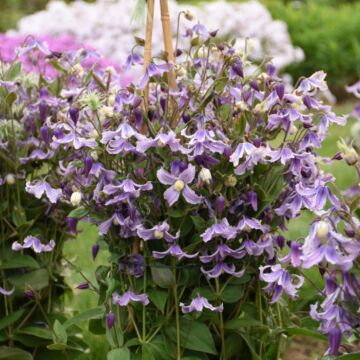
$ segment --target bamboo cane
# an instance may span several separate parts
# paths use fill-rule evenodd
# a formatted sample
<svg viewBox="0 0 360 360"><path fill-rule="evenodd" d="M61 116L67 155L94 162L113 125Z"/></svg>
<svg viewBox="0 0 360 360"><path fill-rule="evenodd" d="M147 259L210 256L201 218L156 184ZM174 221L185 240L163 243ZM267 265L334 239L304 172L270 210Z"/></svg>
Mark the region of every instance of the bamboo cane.
<svg viewBox="0 0 360 360"><path fill-rule="evenodd" d="M172 33L170 17L169 13L168 0L160 0L160 4L162 27L163 31L164 43L165 50L168 63L172 63L174 66L174 54L172 40ZM174 67L169 71L168 78L169 90L176 90L176 77ZM170 104L173 114L172 118L175 119L171 125L175 127L177 122L177 108L175 99L172 97L170 97Z"/></svg>
<svg viewBox="0 0 360 360"><path fill-rule="evenodd" d="M144 59L144 72L145 72L150 62L152 54L152 39L153 29L154 7L154 0L147 0L147 9L146 32L145 36ZM149 88L148 84L144 91L144 107L147 112L148 106Z"/></svg>

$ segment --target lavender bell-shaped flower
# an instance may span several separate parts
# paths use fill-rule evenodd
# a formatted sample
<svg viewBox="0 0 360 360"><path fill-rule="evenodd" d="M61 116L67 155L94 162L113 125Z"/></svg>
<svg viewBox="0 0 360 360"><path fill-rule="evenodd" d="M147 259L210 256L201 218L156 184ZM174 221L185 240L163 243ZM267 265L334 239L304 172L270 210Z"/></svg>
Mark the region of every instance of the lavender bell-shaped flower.
<svg viewBox="0 0 360 360"><path fill-rule="evenodd" d="M22 245L17 241L13 242L12 246L12 250L15 251L20 251L22 250L31 248L36 253L51 252L55 247L55 241L53 240L49 240L51 241L47 244L42 244L40 240L36 237L32 236L27 236L24 240L23 244Z"/></svg>
<svg viewBox="0 0 360 360"><path fill-rule="evenodd" d="M144 305L148 305L149 303L148 295L144 293L145 294L135 294L135 293L131 291L128 291L123 294L124 295L120 295L116 292L115 291L112 295L112 301L114 305L125 306L129 305L130 302L139 302L143 304Z"/></svg>
<svg viewBox="0 0 360 360"><path fill-rule="evenodd" d="M172 185L164 193L164 197L170 206L177 202L181 194L188 203L193 204L198 204L202 202L202 197L196 194L189 186L193 181L195 177L195 168L193 165L189 164L187 168L177 175L168 172L162 168L158 170L157 175L160 182L165 185Z"/></svg>
<svg viewBox="0 0 360 360"><path fill-rule="evenodd" d="M152 229L147 229L140 225L137 230L137 233L140 238L146 241L151 240L156 240L165 239L166 241L171 243L178 239L180 235L180 232L178 231L175 236L169 233L170 228L169 224L167 222L163 222L163 223L158 224L151 228Z"/></svg>
<svg viewBox="0 0 360 360"><path fill-rule="evenodd" d="M226 218L224 218L218 223L216 223L211 226L202 233L201 236L204 242L206 243L213 239L215 237L221 237L229 240L235 238L236 234L237 236L237 231L235 227L231 226Z"/></svg>
<svg viewBox="0 0 360 360"><path fill-rule="evenodd" d="M62 195L62 190L60 189L55 189L51 187L51 185L44 180L37 180L35 181L26 183L26 191L31 194L33 194L36 198L40 199L41 198L43 194L45 194L51 203L55 203L59 200Z"/></svg>
<svg viewBox="0 0 360 360"><path fill-rule="evenodd" d="M192 254L188 254L182 250L180 246L176 244L170 244L167 250L163 252L155 251L152 252L153 257L156 259L161 259L169 255L175 257L179 260L180 260L184 258L190 259L198 257L198 253Z"/></svg>
<svg viewBox="0 0 360 360"><path fill-rule="evenodd" d="M222 312L223 310L223 304L218 305L220 306L215 306L211 305L207 299L199 295L191 301L190 305L185 305L184 303L180 303L181 311L185 314L193 312L201 312L205 309L207 309L214 312Z"/></svg>
<svg viewBox="0 0 360 360"><path fill-rule="evenodd" d="M281 268L281 265L277 264L272 266L268 265L259 267L260 273L259 279L264 281L269 284L263 289L267 292L272 292L273 294L272 300L269 302L272 304L278 301L278 300L284 291L287 294L294 300L297 296L297 290L302 286L304 282L304 278L297 275L292 276L297 279L297 283L292 282L290 273L286 270ZM266 272L269 268L271 272Z"/></svg>

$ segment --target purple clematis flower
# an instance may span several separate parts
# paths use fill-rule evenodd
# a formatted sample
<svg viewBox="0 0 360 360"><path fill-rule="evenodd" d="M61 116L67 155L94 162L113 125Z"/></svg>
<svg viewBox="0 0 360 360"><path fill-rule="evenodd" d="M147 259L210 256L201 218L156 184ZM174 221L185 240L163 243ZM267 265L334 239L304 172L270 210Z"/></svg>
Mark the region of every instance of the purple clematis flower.
<svg viewBox="0 0 360 360"><path fill-rule="evenodd" d="M260 221L254 218L249 218L243 217L239 222L236 228L236 229L238 232L243 231L248 232L252 230L259 230L263 232L265 232L267 231L269 227L266 225L262 225Z"/></svg>
<svg viewBox="0 0 360 360"><path fill-rule="evenodd" d="M270 283L263 289L267 292L272 292L273 296L270 303L272 304L278 301L283 292L289 295L292 299L296 299L297 295L297 290L301 287L304 282L304 278L295 274L294 277L298 280L296 284L292 282L291 276L289 272L281 268L281 265L277 264L272 266L268 265L259 267L260 271L260 279L268 283ZM269 269L270 269L270 272L264 272Z"/></svg>
<svg viewBox="0 0 360 360"><path fill-rule="evenodd" d="M235 264L229 264L222 261L216 263L216 265L212 268L208 270L205 270L202 266L201 269L202 273L203 273L209 278L217 278L223 274L228 274L232 276L237 277L239 278L243 276L245 272L245 269L239 270L241 271L236 271L236 269Z"/></svg>
<svg viewBox="0 0 360 360"><path fill-rule="evenodd" d="M197 130L194 134L190 135L186 135L186 128L182 130L181 135L189 139L188 141L188 145L190 149L191 154L189 157L192 161L196 157L202 155L207 151L211 153L216 153L223 154L227 146L226 143L228 140L225 135L221 134L223 141L216 139L216 133L212 130L201 129Z"/></svg>
<svg viewBox="0 0 360 360"><path fill-rule="evenodd" d="M356 258L360 251L359 244L337 233L330 222L326 220L320 220L322 221L317 221L312 224L309 235L306 238L302 247L303 255L300 257L303 262L302 266L305 268L310 268L321 263L324 260L331 264L340 266L344 270L349 270L352 266L353 260Z"/></svg>
<svg viewBox="0 0 360 360"><path fill-rule="evenodd" d="M301 259L302 253L302 248L301 250L302 244L294 241L291 241L289 254L279 259L280 262L290 262L293 267L297 267L301 265L302 261Z"/></svg>
<svg viewBox="0 0 360 360"><path fill-rule="evenodd" d="M109 154L119 154L125 152L132 152L136 150L136 148L132 141L133 137L136 140L142 141L147 138L143 135L139 134L132 126L125 122L125 123L120 124L118 128L114 131L105 131L102 136L101 143L106 144L106 149Z"/></svg>
<svg viewBox="0 0 360 360"><path fill-rule="evenodd" d="M165 239L167 242L172 243L177 239L179 238L180 232L180 231L177 232L175 236L171 235L169 231L170 227L167 222L164 222L157 225L150 229L145 229L142 225L138 227L137 232L138 236L141 238L146 241L151 240L156 240Z"/></svg>
<svg viewBox="0 0 360 360"><path fill-rule="evenodd" d="M346 89L348 93L352 93L354 95L358 98L360 98L360 80L358 81L354 84L350 86L347 86Z"/></svg>
<svg viewBox="0 0 360 360"><path fill-rule="evenodd" d="M20 251L24 249L31 248L32 248L35 253L51 252L55 247L55 241L53 240L49 240L51 241L47 244L42 244L40 240L36 237L32 236L27 236L24 240L24 242L22 246L18 241L15 241L12 245L12 250L15 251Z"/></svg>
<svg viewBox="0 0 360 360"><path fill-rule="evenodd" d="M188 203L193 204L198 204L202 202L202 197L197 195L188 185L188 184L192 183L195 177L195 168L193 165L189 164L187 168L177 175L168 172L162 168L158 170L157 175L160 182L165 185L172 185L164 193L164 197L170 206L177 202L181 194Z"/></svg>
<svg viewBox="0 0 360 360"><path fill-rule="evenodd" d="M148 191L153 189L152 183L149 181L144 184L138 184L130 179L124 179L121 183L117 184L109 184L104 186L103 191L106 195L111 195L118 194L114 198L107 201L104 205L109 205L118 203L124 201L131 201L132 198L138 198L142 191Z"/></svg>
<svg viewBox="0 0 360 360"><path fill-rule="evenodd" d="M178 151L186 155L190 151L186 149L180 144L180 139L176 138L176 134L172 131L169 131L167 134L163 133L158 134L155 138L151 139L152 138L145 138L138 141L136 146L136 150L140 153L144 154L148 149L155 147L162 147L169 146L169 147L173 153Z"/></svg>
<svg viewBox="0 0 360 360"><path fill-rule="evenodd" d="M99 224L98 229L100 235L108 233L112 225L123 225L124 223L124 219L122 215L120 213L116 212L107 220Z"/></svg>
<svg viewBox="0 0 360 360"><path fill-rule="evenodd" d="M51 185L44 180L34 180L36 181L26 183L26 191L31 194L33 194L36 198L40 199L44 193L45 193L47 197L51 203L55 203L59 200L62 195L62 190L60 189L55 189L51 187Z"/></svg>
<svg viewBox="0 0 360 360"><path fill-rule="evenodd" d="M12 290L7 290L1 287L0 288L0 294L4 295L5 296L9 296L13 294L15 290L15 288L11 289Z"/></svg>
<svg viewBox="0 0 360 360"><path fill-rule="evenodd" d="M211 305L207 299L198 295L196 298L191 301L190 305L185 305L184 303L180 303L181 311L185 314L193 312L201 312L205 309L209 309L210 311L217 312L222 312L223 310L223 304L216 306Z"/></svg>
<svg viewBox="0 0 360 360"><path fill-rule="evenodd" d="M181 258L186 258L190 259L195 258L198 256L198 252L194 254L188 254L182 250L180 246L177 244L170 244L167 250L163 252L155 251L152 252L153 257L156 259L161 259L169 255L175 257L179 260L183 259Z"/></svg>
<svg viewBox="0 0 360 360"><path fill-rule="evenodd" d="M142 294L138 294L138 295L131 291L128 291L123 294L124 295L120 295L116 292L115 291L112 295L112 303L121 306L126 306L131 302L139 302L146 306L147 304L148 306L149 302L148 295L144 293Z"/></svg>
<svg viewBox="0 0 360 360"><path fill-rule="evenodd" d="M205 231L201 236L204 242L206 243L208 242L215 237L219 236L226 239L234 239L237 234L237 229L229 224L227 219L225 218L218 223L214 224L207 229Z"/></svg>
<svg viewBox="0 0 360 360"><path fill-rule="evenodd" d="M224 244L220 244L215 251L215 252L210 255L206 255L200 256L200 261L203 263L208 263L212 261L213 260L217 260L215 261L219 262L223 260L228 256L236 259L240 259L244 257L246 253L242 247L239 248L234 250L229 247L228 245Z"/></svg>

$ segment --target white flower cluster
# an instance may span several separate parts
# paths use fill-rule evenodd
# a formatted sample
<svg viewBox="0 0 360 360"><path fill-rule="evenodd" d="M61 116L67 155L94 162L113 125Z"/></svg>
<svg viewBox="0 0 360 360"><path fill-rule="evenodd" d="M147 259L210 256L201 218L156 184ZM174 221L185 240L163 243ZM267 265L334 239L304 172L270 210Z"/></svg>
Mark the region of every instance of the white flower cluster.
<svg viewBox="0 0 360 360"><path fill-rule="evenodd" d="M39 34L58 35L71 34L78 40L95 47L105 56L118 60L123 61L130 51L134 43L134 35L144 38L144 22L132 20L135 1L125 0L99 0L95 3L86 3L82 1L76 1L68 5L62 1L57 0L49 2L47 9L21 19L18 24L18 33L25 34ZM174 0L170 0L170 11L173 17L172 22L175 30L176 17L179 12L188 10L195 15L194 23L198 21L204 24L211 30L219 30L219 36L237 38L236 49L244 48L246 38L251 38L251 53L255 60L261 59L265 56L272 56L275 67L282 68L291 63L302 60L304 56L301 49L293 47L285 23L281 21L274 21L266 8L257 1L251 1L243 3L229 3L221 0L196 6L177 4ZM158 9L155 9L156 18L153 38L154 52L162 50L162 32ZM184 33L185 27L189 27L188 20L182 19L180 35Z"/></svg>

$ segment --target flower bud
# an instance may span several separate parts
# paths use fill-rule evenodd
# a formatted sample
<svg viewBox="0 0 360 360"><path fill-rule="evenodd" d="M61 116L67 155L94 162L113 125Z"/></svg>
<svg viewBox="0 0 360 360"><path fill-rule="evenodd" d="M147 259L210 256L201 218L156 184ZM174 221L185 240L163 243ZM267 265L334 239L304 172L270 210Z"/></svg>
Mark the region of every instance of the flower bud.
<svg viewBox="0 0 360 360"><path fill-rule="evenodd" d="M90 154L94 161L98 161L98 154L95 150L90 153L92 154Z"/></svg>
<svg viewBox="0 0 360 360"><path fill-rule="evenodd" d="M14 174L10 173L6 175L5 180L8 185L14 185L16 181L16 178Z"/></svg>
<svg viewBox="0 0 360 360"><path fill-rule="evenodd" d="M78 220L76 218L68 217L66 220L68 232L73 233L71 234L76 234L77 232L77 226Z"/></svg>
<svg viewBox="0 0 360 360"><path fill-rule="evenodd" d="M180 192L184 189L185 185L185 184L182 180L178 179L180 180L176 180L176 181L173 186L174 186L175 191Z"/></svg>
<svg viewBox="0 0 360 360"><path fill-rule="evenodd" d="M355 235L355 230L350 227L346 227L344 231L347 236L350 237L354 237Z"/></svg>
<svg viewBox="0 0 360 360"><path fill-rule="evenodd" d="M218 215L221 216L225 206L226 199L221 195L216 199L216 207Z"/></svg>
<svg viewBox="0 0 360 360"><path fill-rule="evenodd" d="M77 206L81 203L82 197L82 193L78 191L74 191L76 192L73 192L71 196L70 201L73 206Z"/></svg>
<svg viewBox="0 0 360 360"><path fill-rule="evenodd" d="M81 283L75 288L78 289L82 290L89 289L89 287L90 287L88 282L84 282L82 283Z"/></svg>
<svg viewBox="0 0 360 360"><path fill-rule="evenodd" d="M99 251L100 247L99 244L95 243L92 247L91 252L92 252L92 256L93 260L95 260Z"/></svg>
<svg viewBox="0 0 360 360"><path fill-rule="evenodd" d="M350 145L350 147L342 138L337 144L342 153L342 155L348 165L351 166L355 165L358 162L359 158L359 157L355 149Z"/></svg>
<svg viewBox="0 0 360 360"><path fill-rule="evenodd" d="M235 187L237 183L237 180L235 176L231 175L225 178L225 182L224 182L226 187Z"/></svg>
<svg viewBox="0 0 360 360"><path fill-rule="evenodd" d="M42 126L40 129L40 133L42 137L44 142L47 143L49 142L49 128L46 126Z"/></svg>
<svg viewBox="0 0 360 360"><path fill-rule="evenodd" d="M199 173L199 180L204 183L209 184L210 184L212 180L212 176L210 170L206 168L202 168L200 172Z"/></svg>
<svg viewBox="0 0 360 360"><path fill-rule="evenodd" d="M323 239L322 240L327 238L329 231L329 225L324 221L320 221L317 223L316 230L316 235L319 239Z"/></svg>
<svg viewBox="0 0 360 360"><path fill-rule="evenodd" d="M190 21L193 21L195 19L195 15L190 11L188 10L186 10L183 12L186 19Z"/></svg>
<svg viewBox="0 0 360 360"><path fill-rule="evenodd" d="M71 107L69 111L70 117L75 124L76 124L79 118L79 112L80 112L78 108L73 107L72 109Z"/></svg>
<svg viewBox="0 0 360 360"><path fill-rule="evenodd" d="M204 59L206 58L208 54L208 50L205 46L201 46L198 51L198 56L199 58Z"/></svg>
<svg viewBox="0 0 360 360"><path fill-rule="evenodd" d="M343 152L343 157L348 165L351 166L355 165L358 161L358 155L355 149L353 148L351 148L348 152L344 153Z"/></svg>
<svg viewBox="0 0 360 360"><path fill-rule="evenodd" d="M112 312L111 312L106 315L106 324L108 329L112 329L115 323L116 317L114 313Z"/></svg>

